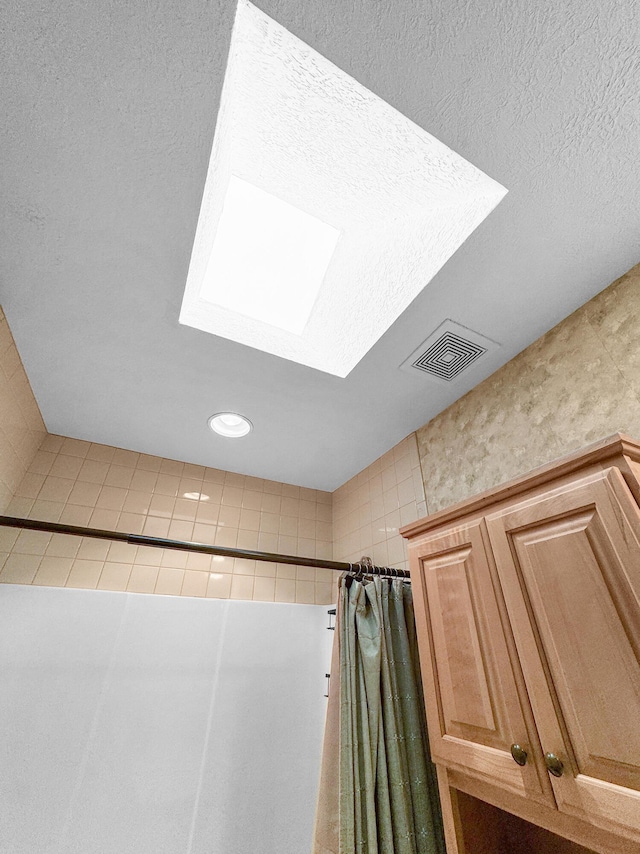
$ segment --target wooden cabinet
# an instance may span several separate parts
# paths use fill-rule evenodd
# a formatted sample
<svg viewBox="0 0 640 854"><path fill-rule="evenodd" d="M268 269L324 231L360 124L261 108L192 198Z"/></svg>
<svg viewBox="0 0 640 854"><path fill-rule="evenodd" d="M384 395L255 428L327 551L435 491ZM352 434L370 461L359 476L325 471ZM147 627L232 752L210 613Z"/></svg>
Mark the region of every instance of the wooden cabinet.
<svg viewBox="0 0 640 854"><path fill-rule="evenodd" d="M420 540L420 573L412 573L416 608L420 614L420 625L428 632L429 642L421 646L421 662L424 672L425 699L429 710L429 727L434 761L498 783L510 792L553 804L553 796L544 765L535 761L530 743L536 736L534 727L527 721L525 692L518 668L513 666L496 599L487 532L484 521L475 521ZM526 765L517 765L511 754L511 745L520 745L528 754Z"/></svg>
<svg viewBox="0 0 640 854"><path fill-rule="evenodd" d="M461 790L600 852L640 852L640 522L639 445L619 435L497 489L406 527L402 532L408 539L432 756L448 791Z"/></svg>

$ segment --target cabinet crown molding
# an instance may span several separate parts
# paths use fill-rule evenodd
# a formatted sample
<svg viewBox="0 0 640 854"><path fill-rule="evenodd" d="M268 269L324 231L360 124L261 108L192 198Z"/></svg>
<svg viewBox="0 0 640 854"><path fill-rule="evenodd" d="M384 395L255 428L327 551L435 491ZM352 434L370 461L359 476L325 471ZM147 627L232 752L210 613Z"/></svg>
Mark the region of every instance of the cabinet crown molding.
<svg viewBox="0 0 640 854"><path fill-rule="evenodd" d="M624 459L640 464L640 443L627 435L617 432L576 451L547 463L513 479L485 491L475 494L471 497L404 526L399 529L400 534L408 539L438 527L463 515L469 516L477 512L481 513L488 505L494 506L503 501L511 500L520 493L531 491L552 481L556 482L564 476L568 476L581 469L598 466L603 467L614 464L618 466L637 500L640 502L640 492L637 479L624 464Z"/></svg>

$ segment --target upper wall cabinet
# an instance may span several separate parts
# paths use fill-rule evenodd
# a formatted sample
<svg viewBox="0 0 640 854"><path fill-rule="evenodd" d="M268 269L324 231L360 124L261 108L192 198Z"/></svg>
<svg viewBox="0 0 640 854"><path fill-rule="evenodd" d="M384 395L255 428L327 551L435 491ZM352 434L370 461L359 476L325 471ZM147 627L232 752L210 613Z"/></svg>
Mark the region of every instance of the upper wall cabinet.
<svg viewBox="0 0 640 854"><path fill-rule="evenodd" d="M640 513L617 467L576 481L529 502L487 516L487 524L509 616L558 808L603 825L615 824L640 831ZM551 764L550 755L557 757L555 771Z"/></svg>
<svg viewBox="0 0 640 854"><path fill-rule="evenodd" d="M512 663L494 589L485 522L476 521L450 528L444 532L423 538L411 548L419 553L420 572L413 573L414 597L421 631L429 635L428 645L421 643L421 662L426 705L429 709L429 727L434 761L463 770L490 781L511 792L553 804L554 800L544 767L538 759L540 751L531 749L537 737L525 714L528 708L525 691L518 689L519 668Z"/></svg>
<svg viewBox="0 0 640 854"><path fill-rule="evenodd" d="M472 778L489 789L513 796L505 808L517 811L518 798L534 799L542 824L553 829L597 827L621 839L620 850L640 850L640 445L617 435L582 452L405 528L403 534L408 536L429 729L434 760L463 778Z"/></svg>

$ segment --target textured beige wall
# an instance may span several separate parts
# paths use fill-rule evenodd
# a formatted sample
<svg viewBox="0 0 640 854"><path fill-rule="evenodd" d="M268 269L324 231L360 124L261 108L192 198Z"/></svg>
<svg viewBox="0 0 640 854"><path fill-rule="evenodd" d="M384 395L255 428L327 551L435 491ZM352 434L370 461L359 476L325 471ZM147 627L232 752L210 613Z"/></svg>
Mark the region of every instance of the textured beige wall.
<svg viewBox="0 0 640 854"><path fill-rule="evenodd" d="M398 533L399 527L425 515L424 493L415 434L411 434L401 442L333 493L334 556L336 560L355 562L363 556L370 556L377 565L391 566L402 569L408 569L406 543Z"/></svg>
<svg viewBox="0 0 640 854"><path fill-rule="evenodd" d="M0 307L0 512L4 511L46 434L46 430L5 316Z"/></svg>
<svg viewBox="0 0 640 854"><path fill-rule="evenodd" d="M331 494L48 434L6 508L9 515L119 531L305 556L331 558ZM165 594L324 604L332 602L334 571L218 557L63 535L0 527L0 582L89 588Z"/></svg>
<svg viewBox="0 0 640 854"><path fill-rule="evenodd" d="M523 351L523 352L417 432L429 514L505 481L618 430L640 439L640 264Z"/></svg>

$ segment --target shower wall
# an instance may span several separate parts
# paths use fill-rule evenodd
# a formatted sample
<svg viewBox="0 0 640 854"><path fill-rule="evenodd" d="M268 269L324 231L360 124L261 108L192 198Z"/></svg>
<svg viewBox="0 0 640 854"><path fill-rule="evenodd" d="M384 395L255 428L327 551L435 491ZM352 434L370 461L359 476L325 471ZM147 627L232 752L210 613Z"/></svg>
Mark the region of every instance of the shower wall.
<svg viewBox="0 0 640 854"><path fill-rule="evenodd" d="M333 493L334 556L336 560L355 562L363 556L370 556L377 565L408 569L406 542L398 532L400 527L426 515L426 504L415 433L412 433Z"/></svg>
<svg viewBox="0 0 640 854"><path fill-rule="evenodd" d="M0 513L4 511L28 468L46 433L45 427L5 316L0 306Z"/></svg>
<svg viewBox="0 0 640 854"><path fill-rule="evenodd" d="M332 559L331 493L241 475L51 434L45 437L7 507L7 514L68 524L210 543L217 545ZM334 602L336 574L331 570L211 556L6 528L0 530L0 582L218 598L322 604Z"/></svg>
<svg viewBox="0 0 640 854"><path fill-rule="evenodd" d="M327 631L326 607L170 597L9 585L0 585L0 719L3 723L3 759L0 780L0 854L49 851L63 854L173 854L297 854L310 850L326 699L324 695L332 632Z"/></svg>

